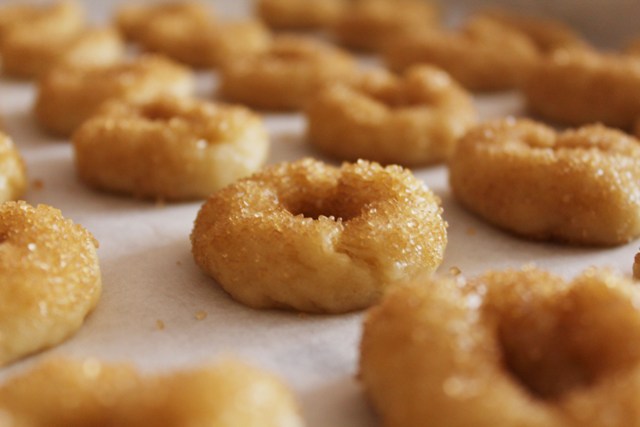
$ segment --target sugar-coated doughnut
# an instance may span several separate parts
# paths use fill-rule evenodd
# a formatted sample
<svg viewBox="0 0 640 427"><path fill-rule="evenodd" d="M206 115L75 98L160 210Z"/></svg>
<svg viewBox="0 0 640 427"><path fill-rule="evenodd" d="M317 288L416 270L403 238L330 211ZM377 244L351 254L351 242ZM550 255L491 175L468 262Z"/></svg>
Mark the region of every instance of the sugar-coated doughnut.
<svg viewBox="0 0 640 427"><path fill-rule="evenodd" d="M265 26L257 21L246 21L219 23L204 21L194 23L189 20L181 21L172 16L168 16L148 23L140 38L140 42L143 48L150 51L161 53L183 63L196 67L217 67L234 57L261 52L267 49L271 39L271 35Z"/></svg>
<svg viewBox="0 0 640 427"><path fill-rule="evenodd" d="M606 270L588 269L569 282L553 274L531 267L520 270L493 271L468 281L461 277L426 280L394 291L368 313L361 342L360 377L368 395L386 427L461 426L581 427L585 425L623 427L640 425L637 401L640 385L640 313L637 309L640 290L627 279Z"/></svg>
<svg viewBox="0 0 640 427"><path fill-rule="evenodd" d="M258 0L256 6L258 16L270 27L277 30L308 30L320 28L327 28L338 20L343 13L347 4L346 0Z"/></svg>
<svg viewBox="0 0 640 427"><path fill-rule="evenodd" d="M187 98L163 97L141 102L114 101L103 106L98 114L86 121L73 135L76 170L80 179L93 187L145 197L169 200L203 198L226 185L257 170L265 162L269 144L267 132L260 117L244 107L224 105Z"/></svg>
<svg viewBox="0 0 640 427"><path fill-rule="evenodd" d="M636 96L640 91L640 58L629 56L601 54L589 51L559 51L539 63L533 70L524 87L524 92L528 106L535 114L560 123L571 125L578 125L599 122L611 126L629 129L640 115L640 97Z"/></svg>
<svg viewBox="0 0 640 427"><path fill-rule="evenodd" d="M343 12L333 28L334 35L340 43L352 48L364 50L380 50L384 47L388 39L400 34L434 26L439 16L437 9L430 3L420 0L356 0Z"/></svg>
<svg viewBox="0 0 640 427"><path fill-rule="evenodd" d="M0 48L3 69L7 74L18 77L29 78L37 77L58 64L87 66L98 65L107 65L120 61L124 54L124 45L117 30L109 28L100 28L81 30L75 33L54 35L37 32L28 27L16 29L8 34L4 39Z"/></svg>
<svg viewBox="0 0 640 427"><path fill-rule="evenodd" d="M0 300L5 302L0 306L0 366L4 365L26 355L59 343L77 331L90 311L95 307L101 292L101 277L96 252L97 242L87 230L62 216L59 210L45 205L31 206L24 202L8 201L0 205Z"/></svg>
<svg viewBox="0 0 640 427"><path fill-rule="evenodd" d="M640 235L640 141L621 132L597 124L559 133L544 125L527 120L506 119L482 124L470 130L458 143L449 164L451 188L456 199L468 209L495 225L522 236L535 239L549 239L575 244L598 245L613 245L627 242Z"/></svg>
<svg viewBox="0 0 640 427"><path fill-rule="evenodd" d="M250 55L241 56L225 63L221 70L220 92L223 97L229 100L242 103L255 108L273 110L292 110L302 108L317 89L327 83L346 79L354 75L357 65L349 54L330 45L308 38L292 36L280 36L275 38L266 51Z"/></svg>
<svg viewBox="0 0 640 427"><path fill-rule="evenodd" d="M130 365L101 362L95 359L71 360L58 358L42 362L30 371L10 379L0 388L0 425L9 427L49 427L53 426L78 427L116 426L123 427L152 426L156 427L199 426L224 427L233 425L251 427L301 427L303 423L292 394L280 381L271 375L239 362L231 360L156 376L142 376Z"/></svg>
<svg viewBox="0 0 640 427"><path fill-rule="evenodd" d="M48 131L57 135L68 136L98 109L104 101L114 98L122 98L132 100L145 100L164 94L183 96L192 94L195 86L193 74L190 70L165 58L153 56L144 56L134 60L121 62L112 65L83 67L75 66L58 66L45 75L38 83L36 104L34 108L36 117L40 125Z"/></svg>
<svg viewBox="0 0 640 427"><path fill-rule="evenodd" d="M15 200L22 196L27 186L27 182L25 165L23 160L12 140L5 134L0 131L0 203L11 200Z"/></svg>
<svg viewBox="0 0 640 427"><path fill-rule="evenodd" d="M237 182L211 195L198 214L191 236L193 256L199 267L218 282L236 300L254 308L283 308L311 312L339 313L364 308L375 302L386 289L398 282L433 272L441 262L446 244L446 223L442 220L439 199L407 170L395 165L384 168L378 164L361 161L338 168L307 158L295 162L276 165Z"/></svg>
<svg viewBox="0 0 640 427"><path fill-rule="evenodd" d="M0 43L10 33L15 30L24 31L28 30L39 33L43 37L51 36L57 37L63 34L72 34L80 30L84 24L84 12L81 8L78 3L72 0L63 0L44 6L33 4L21 4L17 2L10 4L5 4L0 7Z"/></svg>
<svg viewBox="0 0 640 427"><path fill-rule="evenodd" d="M444 69L468 89L476 91L493 91L519 87L528 76L532 67L539 59L540 55L535 45L524 33L484 16L477 16L466 23L460 31L454 32L434 29L410 32L394 37L387 45L384 51L384 59L388 66L395 71L401 71L412 65L419 63L428 63Z"/></svg>
<svg viewBox="0 0 640 427"><path fill-rule="evenodd" d="M431 66L417 66L406 71L403 77L397 77L385 71L371 72L355 83L334 84L320 90L306 108L308 126L307 131L309 142L322 151L342 160L354 161L361 158L387 164L396 163L408 166L423 165L442 161L449 157L458 138L471 126L475 124L477 115L470 95L444 72Z"/></svg>
<svg viewBox="0 0 640 427"><path fill-rule="evenodd" d="M165 22L167 26L173 27L174 26L184 29L187 22L193 26L199 26L203 23L208 23L215 19L213 11L205 3L194 1L168 1L154 4L153 3L123 4L118 8L115 19L117 27L126 39L132 41L139 42L149 24L159 20Z"/></svg>

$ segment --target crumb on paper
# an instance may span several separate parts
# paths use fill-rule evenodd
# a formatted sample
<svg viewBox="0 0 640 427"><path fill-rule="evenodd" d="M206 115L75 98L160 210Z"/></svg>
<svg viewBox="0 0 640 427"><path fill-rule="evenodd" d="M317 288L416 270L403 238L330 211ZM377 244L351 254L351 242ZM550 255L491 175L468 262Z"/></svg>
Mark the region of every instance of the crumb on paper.
<svg viewBox="0 0 640 427"><path fill-rule="evenodd" d="M177 262L176 260L176 265L178 266L182 266L182 261L178 260Z"/></svg>
<svg viewBox="0 0 640 427"><path fill-rule="evenodd" d="M163 320L159 319L157 320L156 321L156 329L159 330L164 330L165 328L165 324Z"/></svg>
<svg viewBox="0 0 640 427"><path fill-rule="evenodd" d="M448 269L450 275L456 277L454 276L459 276L462 272L460 268L456 266L453 266Z"/></svg>
<svg viewBox="0 0 640 427"><path fill-rule="evenodd" d="M35 190L42 190L44 187L44 181L41 179L34 179L32 182L32 188Z"/></svg>
<svg viewBox="0 0 640 427"><path fill-rule="evenodd" d="M471 236L476 235L477 231L474 227L467 227L466 232L467 235Z"/></svg>
<svg viewBox="0 0 640 427"><path fill-rule="evenodd" d="M208 315L208 313L202 310L200 310L194 314L195 319L200 320L204 320Z"/></svg>

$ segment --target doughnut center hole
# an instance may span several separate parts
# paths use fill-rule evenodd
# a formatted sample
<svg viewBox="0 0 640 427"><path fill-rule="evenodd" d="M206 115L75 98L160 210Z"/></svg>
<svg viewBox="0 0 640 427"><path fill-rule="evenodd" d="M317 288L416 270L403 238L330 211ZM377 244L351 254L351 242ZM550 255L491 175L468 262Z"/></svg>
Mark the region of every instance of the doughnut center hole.
<svg viewBox="0 0 640 427"><path fill-rule="evenodd" d="M359 215L360 209L335 199L322 199L309 203L283 203L286 209L294 216L301 215L306 218L310 218L316 220L322 216L335 218L336 220L340 219L345 222Z"/></svg>
<svg viewBox="0 0 640 427"><path fill-rule="evenodd" d="M308 56L308 52L303 50L286 48L277 49L277 48L270 52L271 58L281 61L286 62L297 62L307 60Z"/></svg>
<svg viewBox="0 0 640 427"><path fill-rule="evenodd" d="M168 121L176 117L175 111L172 111L164 105L158 104L151 104L144 107L141 112L143 117L149 120L154 121Z"/></svg>

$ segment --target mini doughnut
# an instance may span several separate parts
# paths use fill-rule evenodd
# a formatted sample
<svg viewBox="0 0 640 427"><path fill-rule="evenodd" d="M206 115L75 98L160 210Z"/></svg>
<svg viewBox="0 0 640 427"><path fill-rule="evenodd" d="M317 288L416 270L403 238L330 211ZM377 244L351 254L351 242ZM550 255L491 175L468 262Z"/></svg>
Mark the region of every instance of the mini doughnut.
<svg viewBox="0 0 640 427"><path fill-rule="evenodd" d="M386 289L398 282L433 272L441 262L446 242L446 223L442 220L439 199L408 171L394 165L384 168L378 164L361 161L338 168L307 158L296 162L279 164L233 184L211 195L198 214L191 236L193 255L197 265L220 284L235 300L255 308L282 308L310 312L338 313L361 309L374 303Z"/></svg>
<svg viewBox="0 0 640 427"><path fill-rule="evenodd" d="M159 20L164 22L168 26L176 26L185 29L185 22L193 26L200 27L204 23L208 23L214 20L214 15L212 10L203 3L195 1L169 1L156 4L122 4L117 11L115 20L118 28L125 38L132 41L139 42L149 24Z"/></svg>
<svg viewBox="0 0 640 427"><path fill-rule="evenodd" d="M0 43L11 32L15 30L24 31L28 30L39 33L41 37L45 38L49 36L58 37L65 34L69 35L80 31L84 25L84 13L77 2L64 0L45 6L41 6L29 4L22 4L16 3L3 5L0 9Z"/></svg>
<svg viewBox="0 0 640 427"><path fill-rule="evenodd" d="M339 49L312 39L293 36L278 36L270 45L266 51L229 60L221 69L220 91L223 97L229 100L245 104L255 108L271 110L293 110L302 108L316 90L325 84L346 79L352 77L356 71L356 63L349 54Z"/></svg>
<svg viewBox="0 0 640 427"><path fill-rule="evenodd" d="M73 136L76 169L81 180L93 187L145 197L170 200L202 198L230 183L257 170L265 161L269 147L268 135L260 117L243 107L230 106L186 98L163 97L141 102L114 101L103 106L99 112L80 126Z"/></svg>
<svg viewBox="0 0 640 427"><path fill-rule="evenodd" d="M94 359L75 360L51 359L38 365L29 372L10 379L0 389L0 426L5 419L8 426L50 427L55 419L55 426L76 427L117 426L122 427L152 426L156 427L199 426L224 427L233 425L251 427L301 427L303 423L296 403L290 391L275 377L239 362L231 360L158 376L142 376L132 367L124 364L104 363Z"/></svg>
<svg viewBox="0 0 640 427"><path fill-rule="evenodd" d="M415 66L399 78L385 71L371 73L355 84L338 84L327 87L318 92L307 107L306 113L308 126L307 131L309 142L322 151L342 160L354 161L361 158L387 164L395 163L407 166L423 165L442 161L449 157L458 138L471 126L475 124L477 115L470 95L444 72L430 66Z"/></svg>
<svg viewBox="0 0 640 427"><path fill-rule="evenodd" d="M277 30L309 30L321 28L326 28L335 23L344 12L346 5L346 0L258 0L256 6L258 16L270 27Z"/></svg>
<svg viewBox="0 0 640 427"><path fill-rule="evenodd" d="M569 282L558 276L533 268L519 270L494 271L470 280L447 277L422 281L415 286L402 287L390 293L366 318L360 351L360 378L368 395L386 427L463 426L575 427L589 426L627 427L640 425L637 401L640 388L640 313L637 308L640 292L629 280L605 270L589 269Z"/></svg>
<svg viewBox="0 0 640 427"><path fill-rule="evenodd" d="M6 134L0 132L0 203L11 200L15 200L22 196L27 186L27 182L25 166L24 162L13 142Z"/></svg>
<svg viewBox="0 0 640 427"><path fill-rule="evenodd" d="M0 300L5 302L0 309L0 367L24 356L59 343L76 332L89 312L95 307L101 292L101 277L96 252L97 242L87 230L62 216L59 210L43 205L33 207L24 202L8 202L0 204L0 293Z"/></svg>
<svg viewBox="0 0 640 427"><path fill-rule="evenodd" d="M634 279L639 280L640 280L640 252L637 252L634 258L633 269L633 275Z"/></svg>
<svg viewBox="0 0 640 427"><path fill-rule="evenodd" d="M0 48L3 68L8 75L25 78L33 78L43 74L57 64L88 66L108 65L120 61L124 54L124 45L117 31L109 28L83 30L72 34L52 35L44 35L27 27L16 29L6 36Z"/></svg>
<svg viewBox="0 0 640 427"><path fill-rule="evenodd" d="M640 58L618 55L607 55L586 51L566 51L555 53L541 62L533 70L523 89L529 109L536 114L559 123L577 125L600 122L606 125L629 129L640 115L640 97L636 96L640 91Z"/></svg>
<svg viewBox="0 0 640 427"><path fill-rule="evenodd" d="M232 22L224 23L202 22L194 23L187 19L181 20L172 16L165 16L160 19L148 23L140 38L141 46L149 51L161 53L183 63L196 67L217 67L235 56L251 54L265 51L271 40L271 35L264 25L256 21Z"/></svg>
<svg viewBox="0 0 640 427"><path fill-rule="evenodd" d="M341 16L333 27L334 34L338 41L347 47L364 50L381 50L388 40L394 36L434 26L439 16L437 9L426 1L418 0L358 0L353 2Z"/></svg>
<svg viewBox="0 0 640 427"><path fill-rule="evenodd" d="M37 120L42 127L53 134L64 136L68 136L98 109L100 105L108 99L119 98L131 100L145 100L164 94L180 96L190 95L194 90L194 77L190 70L162 57L144 56L129 62L121 62L107 66L92 66L88 67L70 66L58 66L45 75L39 82L37 90L37 97L34 109Z"/></svg>
<svg viewBox="0 0 640 427"><path fill-rule="evenodd" d="M515 88L521 85L539 59L540 55L534 43L523 33L486 17L476 17L468 22L458 33L440 30L415 31L394 37L387 45L383 55L386 63L393 71L401 71L412 65L419 63L428 63L442 68L465 87L474 91L491 91Z"/></svg>
<svg viewBox="0 0 640 427"><path fill-rule="evenodd" d="M596 245L615 245L625 243L640 235L640 141L621 132L597 124L559 133L544 125L527 120L506 119L482 124L470 130L459 142L449 163L450 183L454 195L461 204L494 225L527 238L559 241L573 244Z"/></svg>

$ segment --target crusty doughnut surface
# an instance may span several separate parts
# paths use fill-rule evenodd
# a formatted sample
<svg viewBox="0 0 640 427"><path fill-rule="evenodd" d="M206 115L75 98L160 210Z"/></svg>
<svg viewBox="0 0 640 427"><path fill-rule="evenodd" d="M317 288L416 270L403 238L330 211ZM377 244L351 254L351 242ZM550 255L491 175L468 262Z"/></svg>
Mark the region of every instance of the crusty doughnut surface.
<svg viewBox="0 0 640 427"><path fill-rule="evenodd" d="M313 39L296 36L277 36L265 51L236 58L225 63L221 70L220 92L223 97L231 101L242 103L255 108L270 110L294 110L303 108L315 91L325 84L350 78L355 74L356 64L353 58L346 52L332 46Z"/></svg>
<svg viewBox="0 0 640 427"><path fill-rule="evenodd" d="M301 427L303 423L296 404L290 391L275 377L239 362L231 360L158 376L142 376L130 365L101 362L95 359L71 360L58 358L43 362L29 372L11 379L0 388L0 426L23 427L131 427L154 426L158 427L197 426L225 427L232 426Z"/></svg>
<svg viewBox="0 0 640 427"><path fill-rule="evenodd" d="M395 163L407 166L425 165L442 161L449 157L457 140L478 118L470 94L444 72L431 66L417 66L406 71L402 77L380 70L367 74L354 82L330 85L320 90L306 108L308 138L311 144L328 154L342 160L354 161L361 158L387 164Z"/></svg>
<svg viewBox="0 0 640 427"><path fill-rule="evenodd" d="M624 427L640 425L637 398L640 388L640 312L636 309L640 291L627 279L605 270L589 269L570 281L529 266L521 270L492 271L468 281L460 276L426 280L393 291L367 314L360 350L360 378L369 397L387 427L421 427L426 425L460 427L488 425L499 427L578 427L586 425Z"/></svg>
<svg viewBox="0 0 640 427"><path fill-rule="evenodd" d="M106 66L91 66L87 67L69 66L56 67L40 79L37 89L37 95L34 111L39 124L50 133L61 136L68 136L86 120L97 111L101 104L110 99L144 100L165 94L169 95L184 96L193 94L195 84L193 74L190 70L170 60L157 56L144 56L131 61L124 61Z"/></svg>
<svg viewBox="0 0 640 427"><path fill-rule="evenodd" d="M587 51L560 51L540 62L533 70L524 87L524 92L528 106L533 113L556 122L571 125L579 125L597 122L629 130L640 115L640 98L634 94L640 93L640 58L612 54L608 55Z"/></svg>
<svg viewBox="0 0 640 427"><path fill-rule="evenodd" d="M26 168L23 160L12 140L5 134L0 131L0 203L11 200L15 200L22 196L27 186Z"/></svg>
<svg viewBox="0 0 640 427"><path fill-rule="evenodd" d="M34 4L22 4L18 2L9 4L5 4L0 7L0 41L3 41L6 36L14 30L23 31L28 30L39 33L44 37L50 36L57 37L64 34L73 34L80 30L84 24L84 13L78 2L71 0L62 0L45 6Z"/></svg>
<svg viewBox="0 0 640 427"><path fill-rule="evenodd" d="M337 21L345 11L347 4L346 0L257 0L256 5L256 10L259 17L271 28L278 30L309 30L328 27Z"/></svg>
<svg viewBox="0 0 640 427"><path fill-rule="evenodd" d="M384 49L384 60L393 71L401 71L412 65L419 63L429 63L445 70L465 87L474 91L492 91L516 88L520 86L528 76L532 67L539 59L539 52L531 39L521 32L486 16L477 16L469 21L458 31L454 32L434 29L404 33L393 38Z"/></svg>
<svg viewBox="0 0 640 427"><path fill-rule="evenodd" d="M483 124L471 129L459 142L449 163L450 185L456 199L468 209L496 226L527 238L559 241L573 244L594 245L615 245L625 243L640 235L640 141L621 132L599 125L592 125L559 133L544 125L528 120L504 119Z"/></svg>
<svg viewBox="0 0 640 427"><path fill-rule="evenodd" d="M85 66L109 65L121 60L124 54L124 45L117 31L111 28L100 28L80 30L74 33L46 34L36 31L29 27L21 27L10 32L4 39L0 49L2 56L2 64L4 72L14 77L33 78L41 75L58 64Z"/></svg>
<svg viewBox="0 0 640 427"><path fill-rule="evenodd" d="M101 292L101 277L96 252L97 242L87 230L62 216L59 210L45 205L31 206L24 202L10 202L0 203L0 300L5 302L0 309L0 367L26 355L57 344L76 332L97 302Z"/></svg>
<svg viewBox="0 0 640 427"><path fill-rule="evenodd" d="M439 13L436 7L426 1L416 0L357 0L352 2L341 15L333 27L333 31L336 38L340 43L348 47L363 50L371 50L376 51L381 50L389 39L399 34L410 32L434 26L438 21Z"/></svg>
<svg viewBox="0 0 640 427"><path fill-rule="evenodd" d="M266 160L269 144L267 132L260 117L244 107L219 104L187 98L162 97L142 102L115 101L105 104L95 116L85 122L72 136L76 168L80 179L93 187L143 197L170 200L205 198L211 193L238 179L255 172Z"/></svg>
<svg viewBox="0 0 640 427"><path fill-rule="evenodd" d="M254 308L283 308L309 312L340 313L364 308L375 302L387 288L398 282L433 272L441 262L446 242L446 223L442 220L439 199L408 171L398 166L383 167L378 164L361 161L338 168L307 158L295 162L276 165L237 182L211 195L198 214L191 236L193 256L198 266L217 281L234 299Z"/></svg>

